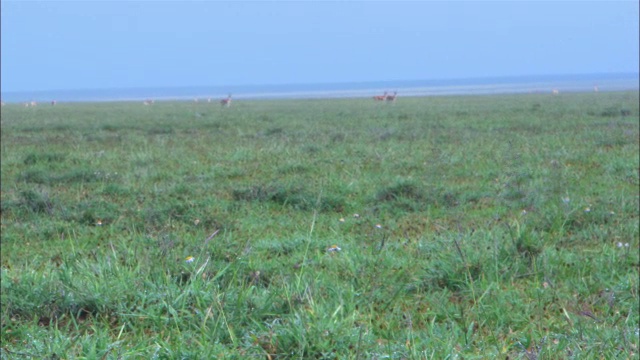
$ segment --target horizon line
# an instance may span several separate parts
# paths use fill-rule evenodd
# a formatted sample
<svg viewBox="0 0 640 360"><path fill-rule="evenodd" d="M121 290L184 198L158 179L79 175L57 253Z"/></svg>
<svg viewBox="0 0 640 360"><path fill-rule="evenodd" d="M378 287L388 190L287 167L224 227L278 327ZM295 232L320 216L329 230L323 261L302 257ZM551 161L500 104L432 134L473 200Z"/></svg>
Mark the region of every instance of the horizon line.
<svg viewBox="0 0 640 360"><path fill-rule="evenodd" d="M400 82L406 83L417 82L444 81L494 80L507 79L534 79L551 80L554 78L559 78L593 76L613 76L636 77L640 80L640 72L596 72L594 73L566 73L530 75L509 75L439 78L376 80L350 81L308 82L274 83L233 84L219 85L181 85L173 86L169 85L155 86L133 86L111 87L69 88L65 89L15 90L3 91L0 87L0 94L26 94L58 92L92 91L109 90L137 90L166 89L231 88L256 87L281 87L322 85L327 86L332 85L365 84L388 84Z"/></svg>

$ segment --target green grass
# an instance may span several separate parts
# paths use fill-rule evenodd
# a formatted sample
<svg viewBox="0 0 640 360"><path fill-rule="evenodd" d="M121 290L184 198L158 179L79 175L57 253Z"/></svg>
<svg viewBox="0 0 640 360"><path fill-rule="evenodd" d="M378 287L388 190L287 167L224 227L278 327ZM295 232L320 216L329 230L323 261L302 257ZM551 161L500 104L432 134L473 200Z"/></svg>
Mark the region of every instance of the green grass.
<svg viewBox="0 0 640 360"><path fill-rule="evenodd" d="M10 104L2 107L1 158L1 286L1 359L164 359L251 358L274 359L442 359L447 358L574 359L637 358L639 351L639 92L598 93L402 98L395 105L375 103L369 99L238 101L229 108L189 102L65 104L27 108ZM334 244L342 251L326 251Z"/></svg>

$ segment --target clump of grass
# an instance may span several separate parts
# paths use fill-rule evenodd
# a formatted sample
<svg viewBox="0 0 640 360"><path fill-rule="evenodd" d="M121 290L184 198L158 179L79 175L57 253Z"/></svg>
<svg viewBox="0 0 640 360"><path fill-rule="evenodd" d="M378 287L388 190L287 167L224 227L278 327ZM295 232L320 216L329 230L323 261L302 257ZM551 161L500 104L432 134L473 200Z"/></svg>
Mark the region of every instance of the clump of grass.
<svg viewBox="0 0 640 360"><path fill-rule="evenodd" d="M109 202L97 200L87 201L81 202L75 205L66 216L67 220L71 220L72 219L84 225L91 226L106 224L110 224L119 217L120 209L114 204Z"/></svg>
<svg viewBox="0 0 640 360"><path fill-rule="evenodd" d="M24 182L45 185L70 185L80 183L89 183L101 181L111 181L117 177L113 174L82 168L78 168L65 171L61 173L55 173L51 171L38 168L32 168L23 172L17 179Z"/></svg>
<svg viewBox="0 0 640 360"><path fill-rule="evenodd" d="M603 110L600 114L600 116L605 117L614 117L623 116L623 117L631 115L631 111L629 109L621 108L613 106L614 107L609 107Z"/></svg>
<svg viewBox="0 0 640 360"><path fill-rule="evenodd" d="M175 133L175 132L174 128L165 126L160 126L152 128L151 128L146 131L150 135L170 135Z"/></svg>
<svg viewBox="0 0 640 360"><path fill-rule="evenodd" d="M307 210L332 211L339 212L344 209L345 202L341 196L335 195L324 195L318 196L307 191L303 186L287 184L283 184L273 183L275 184L263 185L233 189L231 193L232 197L235 201L264 202L268 202L283 206L288 206L298 210Z"/></svg>
<svg viewBox="0 0 640 360"><path fill-rule="evenodd" d="M287 193L290 192L285 187L276 185L259 185L246 188L238 188L232 190L232 196L234 200L239 201L271 201L272 199L285 198ZM292 191L297 193L297 190Z"/></svg>
<svg viewBox="0 0 640 360"><path fill-rule="evenodd" d="M20 205L30 211L34 213L41 213L50 214L53 212L55 205L53 201L47 192L32 190L25 190L20 193Z"/></svg>
<svg viewBox="0 0 640 360"><path fill-rule="evenodd" d="M62 162L66 159L66 155L57 153L30 153L25 156L23 163L26 165L34 165L38 163L58 163Z"/></svg>
<svg viewBox="0 0 640 360"><path fill-rule="evenodd" d="M461 200L458 191L448 190L437 187L425 188L413 180L399 180L393 184L378 190L372 203L373 207L378 209L387 206L393 211L407 211L411 212L424 211L431 207L452 208L458 206Z"/></svg>
<svg viewBox="0 0 640 360"><path fill-rule="evenodd" d="M123 127L112 124L105 124L100 127L101 130L111 132L115 132L122 131L122 128Z"/></svg>
<svg viewBox="0 0 640 360"><path fill-rule="evenodd" d="M275 128L270 128L262 132L262 135L265 136L269 136L280 135L284 133L284 129L280 127L273 127Z"/></svg>
<svg viewBox="0 0 640 360"><path fill-rule="evenodd" d="M273 122L274 120L270 115L265 113L266 114L261 114L258 118L258 120L265 122Z"/></svg>
<svg viewBox="0 0 640 360"><path fill-rule="evenodd" d="M123 197L131 194L131 191L127 188L119 184L115 183L108 183L104 188L102 191L102 194L107 196L116 197L114 196L119 196Z"/></svg>
<svg viewBox="0 0 640 360"><path fill-rule="evenodd" d="M402 180L388 187L381 189L376 195L376 201L394 201L402 198L409 199L416 201L420 201L425 199L426 197L424 192L415 182L407 180Z"/></svg>
<svg viewBox="0 0 640 360"><path fill-rule="evenodd" d="M411 285L408 290L412 292L425 292L441 290L445 289L454 293L469 289L469 285L470 281L479 279L483 271L483 267L481 263L477 262L472 264L466 264L450 261L440 261L430 265L425 271L420 283Z"/></svg>
<svg viewBox="0 0 640 360"><path fill-rule="evenodd" d="M183 202L174 200L174 201L161 204L152 204L144 209L142 213L142 218L145 224L149 225L162 226L166 225L169 221L173 219L177 220L182 219L186 216L190 209L190 205Z"/></svg>
<svg viewBox="0 0 640 360"><path fill-rule="evenodd" d="M309 166L301 163L298 163L294 164L289 164L279 169L280 174L300 174L308 172L310 170Z"/></svg>
<svg viewBox="0 0 640 360"><path fill-rule="evenodd" d="M397 136L397 130L394 128L382 128L380 129L376 129L375 128L374 133L376 140L381 141L387 141L392 139Z"/></svg>
<svg viewBox="0 0 640 360"><path fill-rule="evenodd" d="M28 169L21 174L18 178L19 181L23 181L27 183L42 184L48 184L52 182L51 176L48 173L41 169Z"/></svg>
<svg viewBox="0 0 640 360"><path fill-rule="evenodd" d="M514 251L512 253L530 261L542 253L543 249L543 245L539 235L532 230L530 230L526 227L521 227L517 224L514 226L507 225L509 232L510 239L511 239Z"/></svg>
<svg viewBox="0 0 640 360"><path fill-rule="evenodd" d="M76 183L87 183L100 181L109 180L110 174L101 171L89 170L91 169L78 168L63 173L58 175L51 178L52 183L59 184L63 184L70 185Z"/></svg>

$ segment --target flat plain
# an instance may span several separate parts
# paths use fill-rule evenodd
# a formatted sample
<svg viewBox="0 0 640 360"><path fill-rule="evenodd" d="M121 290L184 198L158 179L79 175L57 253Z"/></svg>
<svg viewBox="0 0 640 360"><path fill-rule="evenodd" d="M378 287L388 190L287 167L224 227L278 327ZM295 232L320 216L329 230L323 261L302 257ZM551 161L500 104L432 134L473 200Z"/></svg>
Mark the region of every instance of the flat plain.
<svg viewBox="0 0 640 360"><path fill-rule="evenodd" d="M394 104L364 99L236 101L227 109L215 103L163 102L62 103L29 107L10 103L1 109L1 359L205 359L216 358L307 359L570 359L637 358L639 351L639 255L639 93L617 92L399 98Z"/></svg>

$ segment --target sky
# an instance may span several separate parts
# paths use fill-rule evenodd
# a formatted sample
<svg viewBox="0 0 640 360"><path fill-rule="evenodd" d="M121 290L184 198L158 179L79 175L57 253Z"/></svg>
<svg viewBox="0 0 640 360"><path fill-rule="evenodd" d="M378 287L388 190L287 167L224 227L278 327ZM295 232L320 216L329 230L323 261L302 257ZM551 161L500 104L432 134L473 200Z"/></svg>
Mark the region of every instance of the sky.
<svg viewBox="0 0 640 360"><path fill-rule="evenodd" d="M452 79L491 77L608 73L639 73L639 6L637 1L368 1L93 1L28 1L2 0L1 5L1 92L117 88L256 85Z"/></svg>

